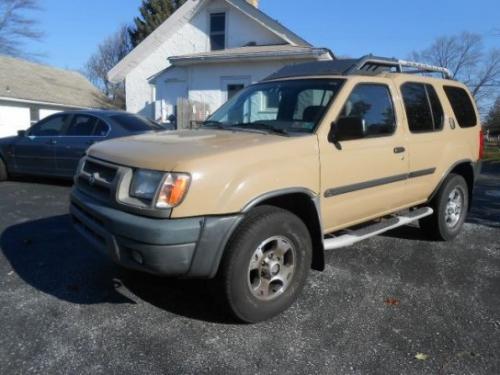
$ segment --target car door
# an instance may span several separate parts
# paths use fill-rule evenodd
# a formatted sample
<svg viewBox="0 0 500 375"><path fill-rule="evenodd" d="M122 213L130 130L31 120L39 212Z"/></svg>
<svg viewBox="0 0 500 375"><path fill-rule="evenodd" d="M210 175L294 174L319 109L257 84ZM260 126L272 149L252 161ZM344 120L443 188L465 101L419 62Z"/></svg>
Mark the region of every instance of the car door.
<svg viewBox="0 0 500 375"><path fill-rule="evenodd" d="M49 117L37 123L27 131L26 135L19 138L13 147L14 161L17 172L23 173L49 175L56 174L55 147L67 123L69 116L65 114L58 114Z"/></svg>
<svg viewBox="0 0 500 375"><path fill-rule="evenodd" d="M442 159L447 154L445 151L457 146L448 144L451 130L444 129L445 119L443 108L435 88L430 84L423 82L406 81L401 83L400 90L408 124L409 134L408 154L410 159L410 177L408 188L408 192L413 202L417 203L427 200L435 188L438 180L445 171L436 169L440 166L449 164Z"/></svg>
<svg viewBox="0 0 500 375"><path fill-rule="evenodd" d="M62 137L55 147L57 171L59 175L69 177L73 176L80 160L84 155L87 149L94 143L102 140L106 138L109 132L109 126L102 120L94 116L87 114L74 114Z"/></svg>
<svg viewBox="0 0 500 375"><path fill-rule="evenodd" d="M395 105L393 98L396 91L391 83L373 78L374 82L347 83L332 110L330 119L337 123L340 118L362 119L367 135L336 143L328 141L328 130L318 132L320 150L322 198L321 205L323 223L326 231L332 231L366 221L394 211L407 203L406 185L408 170L408 161L406 155L405 131L399 120L401 116L401 109ZM334 123L331 129L336 129Z"/></svg>

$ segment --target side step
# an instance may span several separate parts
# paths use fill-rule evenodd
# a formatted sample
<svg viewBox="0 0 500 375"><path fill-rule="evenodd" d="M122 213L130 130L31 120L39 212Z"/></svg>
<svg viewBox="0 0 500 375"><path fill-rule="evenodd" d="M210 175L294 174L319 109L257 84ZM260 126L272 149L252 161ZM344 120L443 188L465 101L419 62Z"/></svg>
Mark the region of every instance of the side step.
<svg viewBox="0 0 500 375"><path fill-rule="evenodd" d="M408 224L433 214L433 209L429 207L423 207L410 212L404 215L396 215L379 223L372 224L362 228L350 231L348 233L337 236L339 237L329 238L324 240L324 250L333 250L349 246L361 241L388 231Z"/></svg>

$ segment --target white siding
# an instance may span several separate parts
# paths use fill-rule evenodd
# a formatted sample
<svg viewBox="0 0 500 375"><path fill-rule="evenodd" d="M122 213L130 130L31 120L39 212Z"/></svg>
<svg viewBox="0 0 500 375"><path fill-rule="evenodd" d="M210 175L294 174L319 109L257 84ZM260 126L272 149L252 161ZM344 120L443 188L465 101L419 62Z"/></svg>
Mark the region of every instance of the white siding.
<svg viewBox="0 0 500 375"><path fill-rule="evenodd" d="M8 136L16 135L18 130L23 130L27 129L30 125L30 110L28 107L9 105L0 105L0 138Z"/></svg>
<svg viewBox="0 0 500 375"><path fill-rule="evenodd" d="M264 62L217 64L210 64L193 67L189 75L190 79L189 84L190 90L189 95L189 99L207 104L209 108L209 112L212 113L226 101L226 89L225 84L230 80L232 84L239 80L243 83L248 79L251 84L260 81L286 64L286 61L275 61L273 62Z"/></svg>
<svg viewBox="0 0 500 375"><path fill-rule="evenodd" d="M149 79L169 66L168 57L205 52L210 51L209 35L209 26L210 12L226 12L227 21L226 40L228 48L240 47L250 42L255 42L260 45L284 43L283 40L256 22L223 1L215 0L210 3L199 11L190 22L182 27L164 43L139 64L126 78L127 110L135 113L139 113L153 118L155 114L154 104L156 99L153 87L149 84ZM259 76L259 72L256 72L255 76ZM216 103L220 103L219 98ZM248 66L246 70L248 75Z"/></svg>

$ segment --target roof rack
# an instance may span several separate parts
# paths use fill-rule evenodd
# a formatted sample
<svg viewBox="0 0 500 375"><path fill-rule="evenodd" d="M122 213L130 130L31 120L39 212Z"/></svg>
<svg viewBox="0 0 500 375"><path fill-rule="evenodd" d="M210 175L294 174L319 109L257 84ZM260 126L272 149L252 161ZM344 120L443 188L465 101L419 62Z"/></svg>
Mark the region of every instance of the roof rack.
<svg viewBox="0 0 500 375"><path fill-rule="evenodd" d="M451 79L453 74L446 68L422 63L392 58L376 57L372 55L368 55L359 59L355 66L347 73L356 73L356 71L372 71L376 72L387 71L393 69L399 73L440 73L444 79ZM413 70L404 70L404 68L410 68Z"/></svg>
<svg viewBox="0 0 500 375"><path fill-rule="evenodd" d="M372 55L368 55L357 59L340 59L329 61L312 62L286 66L265 79L266 80L294 77L294 76L317 75L351 75L356 74L375 75L386 72L417 74L426 73L440 73L443 79L452 79L452 74L448 69L423 63L401 60L393 58L377 57Z"/></svg>

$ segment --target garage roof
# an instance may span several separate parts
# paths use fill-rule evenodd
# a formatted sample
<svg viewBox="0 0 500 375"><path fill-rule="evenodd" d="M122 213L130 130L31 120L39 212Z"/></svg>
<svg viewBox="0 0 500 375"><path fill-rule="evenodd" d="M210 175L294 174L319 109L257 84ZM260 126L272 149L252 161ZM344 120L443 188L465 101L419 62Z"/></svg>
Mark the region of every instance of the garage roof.
<svg viewBox="0 0 500 375"><path fill-rule="evenodd" d="M78 108L108 108L111 106L105 96L82 75L78 72L60 69L11 57L4 56L0 56L0 98L5 99L19 100L53 104Z"/></svg>

